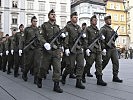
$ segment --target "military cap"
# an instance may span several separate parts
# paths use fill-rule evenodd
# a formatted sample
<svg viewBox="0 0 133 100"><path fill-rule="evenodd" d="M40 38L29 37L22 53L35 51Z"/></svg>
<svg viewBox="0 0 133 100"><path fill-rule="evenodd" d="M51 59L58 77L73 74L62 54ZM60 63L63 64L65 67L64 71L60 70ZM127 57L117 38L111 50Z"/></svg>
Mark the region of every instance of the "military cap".
<svg viewBox="0 0 133 100"><path fill-rule="evenodd" d="M111 14L110 16L109 14L105 16L104 19L104 20L111 19Z"/></svg>
<svg viewBox="0 0 133 100"><path fill-rule="evenodd" d="M74 13L71 13L70 17L72 18L74 16L78 16L77 12L72 12Z"/></svg>
<svg viewBox="0 0 133 100"><path fill-rule="evenodd" d="M9 36L9 34L4 35L7 36Z"/></svg>
<svg viewBox="0 0 133 100"><path fill-rule="evenodd" d="M52 13L54 13L56 12L52 9L53 10L49 11L48 16Z"/></svg>
<svg viewBox="0 0 133 100"><path fill-rule="evenodd" d="M22 24L20 24L19 28L20 30L20 27L25 26Z"/></svg>
<svg viewBox="0 0 133 100"><path fill-rule="evenodd" d="M96 15L93 15L90 19L91 22L93 19L93 18L97 18Z"/></svg>
<svg viewBox="0 0 133 100"><path fill-rule="evenodd" d="M37 19L36 16L34 16L31 18L31 22L34 20L32 19Z"/></svg>
<svg viewBox="0 0 133 100"><path fill-rule="evenodd" d="M82 23L82 26L86 26L87 24L86 23Z"/></svg>

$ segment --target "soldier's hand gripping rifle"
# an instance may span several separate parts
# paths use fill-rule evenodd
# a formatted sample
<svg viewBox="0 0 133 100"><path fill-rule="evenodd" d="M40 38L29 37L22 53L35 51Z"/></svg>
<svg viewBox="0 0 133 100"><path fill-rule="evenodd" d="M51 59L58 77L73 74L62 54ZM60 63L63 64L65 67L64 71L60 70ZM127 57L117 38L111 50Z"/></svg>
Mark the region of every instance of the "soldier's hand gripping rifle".
<svg viewBox="0 0 133 100"><path fill-rule="evenodd" d="M25 50L33 44L37 39L36 35L35 37L31 39L29 44L25 46L23 50Z"/></svg>
<svg viewBox="0 0 133 100"><path fill-rule="evenodd" d="M88 46L89 50L91 50L92 51L95 46L96 42L101 38L102 34L101 34Z"/></svg>
<svg viewBox="0 0 133 100"><path fill-rule="evenodd" d="M77 39L71 49L72 54L73 53L75 49L76 48L79 41L83 34L84 33L80 33L79 37Z"/></svg>
<svg viewBox="0 0 133 100"><path fill-rule="evenodd" d="M52 45L58 38L62 33L64 29L61 29L59 33L50 41L50 45Z"/></svg>
<svg viewBox="0 0 133 100"><path fill-rule="evenodd" d="M117 32L120 27L119 25L116 31L115 30L113 35L107 44L110 48L111 46L111 45L115 43L115 37L118 36Z"/></svg>

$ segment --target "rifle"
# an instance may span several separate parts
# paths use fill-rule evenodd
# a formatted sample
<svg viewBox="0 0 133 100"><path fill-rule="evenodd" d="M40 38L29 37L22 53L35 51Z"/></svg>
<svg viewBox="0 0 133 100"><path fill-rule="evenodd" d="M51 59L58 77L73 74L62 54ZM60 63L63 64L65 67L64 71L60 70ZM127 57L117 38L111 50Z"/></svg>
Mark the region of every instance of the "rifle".
<svg viewBox="0 0 133 100"><path fill-rule="evenodd" d="M102 35L101 34L88 46L89 50L91 50L92 51L94 47L96 42L100 39Z"/></svg>
<svg viewBox="0 0 133 100"><path fill-rule="evenodd" d="M116 35L118 36L117 32L120 27L119 25L117 29L118 30L116 30L111 38L107 44L110 48Z"/></svg>
<svg viewBox="0 0 133 100"><path fill-rule="evenodd" d="M31 39L29 44L25 46L23 50L25 50L33 44L37 39L36 35L33 39L32 37L32 41Z"/></svg>
<svg viewBox="0 0 133 100"><path fill-rule="evenodd" d="M61 29L59 33L51 40L50 45L52 45L62 33L64 29Z"/></svg>
<svg viewBox="0 0 133 100"><path fill-rule="evenodd" d="M77 39L71 49L72 54L73 53L75 48L76 48L77 45L79 41L83 34L84 33L80 33L79 37Z"/></svg>

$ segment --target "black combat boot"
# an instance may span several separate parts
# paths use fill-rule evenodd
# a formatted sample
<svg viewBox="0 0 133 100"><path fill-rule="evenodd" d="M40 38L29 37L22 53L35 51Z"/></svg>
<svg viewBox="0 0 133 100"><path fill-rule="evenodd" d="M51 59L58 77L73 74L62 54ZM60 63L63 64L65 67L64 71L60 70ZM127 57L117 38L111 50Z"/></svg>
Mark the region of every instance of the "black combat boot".
<svg viewBox="0 0 133 100"><path fill-rule="evenodd" d="M59 83L60 82L54 82L54 86L53 91L54 91L58 93L63 93L63 89L60 88Z"/></svg>
<svg viewBox="0 0 133 100"><path fill-rule="evenodd" d="M18 77L19 76L18 69L14 69L14 77Z"/></svg>
<svg viewBox="0 0 133 100"><path fill-rule="evenodd" d="M83 73L82 78L82 82L85 83L86 83L85 73L84 75Z"/></svg>
<svg viewBox="0 0 133 100"><path fill-rule="evenodd" d="M71 74L70 73L69 78L75 79L77 77L73 74Z"/></svg>
<svg viewBox="0 0 133 100"><path fill-rule="evenodd" d="M37 83L36 83L38 88L42 88L42 79L41 78L37 78Z"/></svg>
<svg viewBox="0 0 133 100"><path fill-rule="evenodd" d="M34 75L34 84L37 84L37 75Z"/></svg>
<svg viewBox="0 0 133 100"><path fill-rule="evenodd" d="M22 73L24 74L22 74L22 79L25 81L29 80L28 79L27 74Z"/></svg>
<svg viewBox="0 0 133 100"><path fill-rule="evenodd" d="M66 83L66 78L67 76L63 74L62 77L61 81L63 85L64 84Z"/></svg>
<svg viewBox="0 0 133 100"><path fill-rule="evenodd" d="M76 88L85 89L85 86L81 83L81 79L77 79L76 82Z"/></svg>
<svg viewBox="0 0 133 100"><path fill-rule="evenodd" d="M111 81L121 83L124 81L120 79L116 76L113 76L113 80Z"/></svg>
<svg viewBox="0 0 133 100"><path fill-rule="evenodd" d="M97 85L106 86L107 86L107 83L102 80L102 75L97 75Z"/></svg>
<svg viewBox="0 0 133 100"><path fill-rule="evenodd" d="M88 78L89 77L93 77L94 76L90 73L87 73Z"/></svg>
<svg viewBox="0 0 133 100"><path fill-rule="evenodd" d="M10 74L11 73L11 69L9 68L8 67L7 74Z"/></svg>

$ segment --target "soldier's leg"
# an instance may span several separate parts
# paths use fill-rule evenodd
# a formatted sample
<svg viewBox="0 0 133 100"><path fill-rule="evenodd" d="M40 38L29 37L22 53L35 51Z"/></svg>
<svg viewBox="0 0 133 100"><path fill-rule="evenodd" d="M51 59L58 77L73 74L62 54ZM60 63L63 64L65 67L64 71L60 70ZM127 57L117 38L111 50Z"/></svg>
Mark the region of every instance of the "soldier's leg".
<svg viewBox="0 0 133 100"><path fill-rule="evenodd" d="M0 56L0 71L2 68L2 56Z"/></svg>
<svg viewBox="0 0 133 100"><path fill-rule="evenodd" d="M59 83L60 79L61 67L61 58L60 51L57 50L56 53L56 57L55 55L52 59L53 71L53 77L52 78L54 82L54 86L53 90L59 93L62 93L64 91L60 88Z"/></svg>
<svg viewBox="0 0 133 100"><path fill-rule="evenodd" d="M13 62L13 55L12 57L11 53L9 53L8 58L8 65L7 74L10 74L11 72L12 62L13 64L12 60Z"/></svg>
<svg viewBox="0 0 133 100"><path fill-rule="evenodd" d="M23 72L22 77L24 81L27 81L28 77L27 79L27 74L29 71L31 67L33 62L35 61L33 61L34 59L33 55L34 57L34 51L32 50L30 50L24 53L24 68Z"/></svg>
<svg viewBox="0 0 133 100"><path fill-rule="evenodd" d="M109 50L107 51L105 56L102 56L102 70L104 70L104 69L108 63L111 57L111 50Z"/></svg>
<svg viewBox="0 0 133 100"><path fill-rule="evenodd" d="M51 62L51 54L50 54L46 51L44 51L42 57L41 61L39 62L40 64L38 73L37 78L37 84L38 88L42 88L42 78L46 79L47 71L49 67L49 65Z"/></svg>
<svg viewBox="0 0 133 100"><path fill-rule="evenodd" d="M34 70L33 68L34 72L33 70L34 74L33 72L34 76L34 84L38 83L37 82L37 77L39 70L39 69L42 65L43 56L43 52L41 48L37 49L36 49L34 53L35 54L34 59Z"/></svg>
<svg viewBox="0 0 133 100"><path fill-rule="evenodd" d="M4 73L6 70L7 62L7 58L8 56L7 55L3 55L2 58L2 69Z"/></svg>
<svg viewBox="0 0 133 100"><path fill-rule="evenodd" d="M113 66L113 81L116 82L120 82L121 84L122 80L118 78L119 66L119 62L117 54L118 56L118 54L116 49L113 49L112 52L111 58Z"/></svg>
<svg viewBox="0 0 133 100"><path fill-rule="evenodd" d="M97 81L97 85L106 86L107 84L107 83L103 81L102 76L103 75L102 72L102 53L100 52L99 51L96 55L95 62L96 62L95 66L96 70L95 74L96 74Z"/></svg>
<svg viewBox="0 0 133 100"><path fill-rule="evenodd" d="M67 65L62 76L62 81L61 79L62 84L65 84L67 75L73 73L74 71L75 64L76 58L76 54L70 54L68 57L68 58L70 65Z"/></svg>
<svg viewBox="0 0 133 100"><path fill-rule="evenodd" d="M76 80L77 78L76 83L76 87L81 89L85 89L85 87L82 83L81 80L82 82L82 77L84 69L84 54L82 53L78 53L76 56L77 67L76 68Z"/></svg>
<svg viewBox="0 0 133 100"><path fill-rule="evenodd" d="M16 52L14 54L14 65L15 63L14 72L14 77L18 77L19 73L18 75L19 63L19 54L20 53Z"/></svg>

